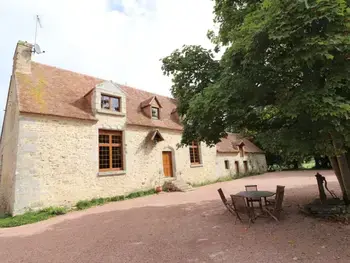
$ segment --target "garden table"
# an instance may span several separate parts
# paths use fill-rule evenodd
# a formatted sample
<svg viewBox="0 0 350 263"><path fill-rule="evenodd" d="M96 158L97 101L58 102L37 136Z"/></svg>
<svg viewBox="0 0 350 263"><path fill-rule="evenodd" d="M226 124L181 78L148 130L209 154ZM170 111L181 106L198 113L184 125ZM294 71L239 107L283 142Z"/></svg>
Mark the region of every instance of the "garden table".
<svg viewBox="0 0 350 263"><path fill-rule="evenodd" d="M270 197L276 194L275 192L267 191L241 191L241 192L234 194L240 196L247 198L254 198L252 199L263 198Z"/></svg>
<svg viewBox="0 0 350 263"><path fill-rule="evenodd" d="M249 207L248 199L259 199L264 198L265 202L265 206L266 204L266 198L269 197L270 197L276 194L275 192L267 191L242 191L237 193L236 194L236 195L241 196L246 198L247 204ZM263 209L261 205L260 204L260 208L263 215Z"/></svg>

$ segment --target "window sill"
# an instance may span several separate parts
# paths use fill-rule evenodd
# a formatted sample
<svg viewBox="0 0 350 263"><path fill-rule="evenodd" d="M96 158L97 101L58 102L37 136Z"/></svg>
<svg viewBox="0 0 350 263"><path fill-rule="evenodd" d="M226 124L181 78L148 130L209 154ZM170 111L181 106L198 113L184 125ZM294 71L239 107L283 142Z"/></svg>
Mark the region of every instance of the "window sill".
<svg viewBox="0 0 350 263"><path fill-rule="evenodd" d="M98 108L97 113L104 114L106 114L111 115L124 117L125 115L125 113L121 112L114 111L110 110L103 109L99 109Z"/></svg>
<svg viewBox="0 0 350 263"><path fill-rule="evenodd" d="M190 167L193 168L199 167L203 167L203 164L191 164Z"/></svg>
<svg viewBox="0 0 350 263"><path fill-rule="evenodd" d="M100 177L111 176L116 176L125 175L126 173L126 171L124 170L120 170L122 171L102 171L98 172L98 176Z"/></svg>

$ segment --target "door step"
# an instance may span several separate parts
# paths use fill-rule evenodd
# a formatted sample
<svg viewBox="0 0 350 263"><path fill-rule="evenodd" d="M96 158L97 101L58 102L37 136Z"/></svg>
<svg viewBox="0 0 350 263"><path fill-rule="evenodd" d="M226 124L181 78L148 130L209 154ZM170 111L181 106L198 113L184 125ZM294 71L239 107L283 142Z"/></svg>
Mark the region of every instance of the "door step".
<svg viewBox="0 0 350 263"><path fill-rule="evenodd" d="M193 190L192 186L191 186L182 180L181 179L177 179L175 180L166 182L164 187L170 191L174 191L185 192L191 191Z"/></svg>

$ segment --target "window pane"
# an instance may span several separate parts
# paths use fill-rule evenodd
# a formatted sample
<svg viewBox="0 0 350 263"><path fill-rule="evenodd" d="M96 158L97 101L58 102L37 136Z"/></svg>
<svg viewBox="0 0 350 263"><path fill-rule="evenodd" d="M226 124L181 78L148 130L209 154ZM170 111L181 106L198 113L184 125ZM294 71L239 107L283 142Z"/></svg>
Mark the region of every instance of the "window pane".
<svg viewBox="0 0 350 263"><path fill-rule="evenodd" d="M99 135L99 143L109 143L109 135Z"/></svg>
<svg viewBox="0 0 350 263"><path fill-rule="evenodd" d="M112 147L112 168L122 168L122 156L121 147Z"/></svg>
<svg viewBox="0 0 350 263"><path fill-rule="evenodd" d="M112 96L111 101L111 110L116 111L120 111L120 107L119 98L113 98Z"/></svg>
<svg viewBox="0 0 350 263"><path fill-rule="evenodd" d="M189 150L190 154L190 159L191 163L200 163L199 154L199 149L195 147L191 147L191 145Z"/></svg>
<svg viewBox="0 0 350 263"><path fill-rule="evenodd" d="M198 163L199 163L199 153L198 148L194 148L195 162Z"/></svg>
<svg viewBox="0 0 350 263"><path fill-rule="evenodd" d="M101 98L101 108L104 109L110 109L110 105L109 100L110 97L102 95Z"/></svg>
<svg viewBox="0 0 350 263"><path fill-rule="evenodd" d="M110 160L109 147L107 146L100 146L99 149L99 168L102 169L106 169L110 168L109 161Z"/></svg>
<svg viewBox="0 0 350 263"><path fill-rule="evenodd" d="M159 116L159 109L154 107L152 107L152 116L153 118L157 118L158 120Z"/></svg>
<svg viewBox="0 0 350 263"><path fill-rule="evenodd" d="M112 135L112 143L115 144L120 144L122 140L122 139L121 135Z"/></svg>
<svg viewBox="0 0 350 263"><path fill-rule="evenodd" d="M190 162L192 163L196 162L195 161L194 153L192 148L189 149L190 155Z"/></svg>

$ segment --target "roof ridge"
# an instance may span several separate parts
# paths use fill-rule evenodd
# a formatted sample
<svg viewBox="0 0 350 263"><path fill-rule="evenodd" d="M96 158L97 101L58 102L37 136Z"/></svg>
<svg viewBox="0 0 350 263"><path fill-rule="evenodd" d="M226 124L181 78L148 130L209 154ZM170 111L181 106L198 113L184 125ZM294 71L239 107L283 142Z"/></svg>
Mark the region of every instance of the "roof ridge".
<svg viewBox="0 0 350 263"><path fill-rule="evenodd" d="M78 72L63 68L59 67L46 64L37 62L35 61L30 62L36 64L41 65L47 67L48 67L64 71L76 74L83 76L89 77L92 78L103 81L108 81L104 79L101 79L103 78L93 76Z"/></svg>
<svg viewBox="0 0 350 263"><path fill-rule="evenodd" d="M150 97L161 97L173 100L177 100L175 98L163 95L156 93L150 92L146 90L141 89L133 87L115 82L117 84L121 86L121 87L125 87L129 89L133 89L135 90L144 92L149 94Z"/></svg>

